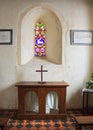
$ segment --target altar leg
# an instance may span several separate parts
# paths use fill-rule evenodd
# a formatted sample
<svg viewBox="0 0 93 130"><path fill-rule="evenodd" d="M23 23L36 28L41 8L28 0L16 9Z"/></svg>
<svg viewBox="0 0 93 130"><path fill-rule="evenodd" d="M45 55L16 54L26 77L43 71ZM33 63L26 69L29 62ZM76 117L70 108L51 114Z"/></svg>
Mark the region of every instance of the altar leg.
<svg viewBox="0 0 93 130"><path fill-rule="evenodd" d="M66 112L66 107L65 109L66 103L66 96L65 98L66 93L66 89L62 89L64 90L60 90L60 100L59 113L62 114Z"/></svg>
<svg viewBox="0 0 93 130"><path fill-rule="evenodd" d="M45 107L46 109L45 100L45 94L43 89L41 88L39 92L39 96L38 94L39 100L39 113L41 114L45 114Z"/></svg>
<svg viewBox="0 0 93 130"><path fill-rule="evenodd" d="M18 88L18 95L19 99L18 104L19 111L18 109L19 114L24 114L25 110L24 109L24 92L22 88Z"/></svg>

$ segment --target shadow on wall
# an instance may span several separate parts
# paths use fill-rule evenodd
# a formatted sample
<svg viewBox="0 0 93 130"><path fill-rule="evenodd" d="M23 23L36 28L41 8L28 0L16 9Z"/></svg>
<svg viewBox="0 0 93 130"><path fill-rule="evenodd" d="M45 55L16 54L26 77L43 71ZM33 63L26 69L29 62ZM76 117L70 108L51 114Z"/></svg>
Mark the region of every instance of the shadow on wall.
<svg viewBox="0 0 93 130"><path fill-rule="evenodd" d="M81 110L82 106L82 90L80 88L77 92L73 93L69 99L68 98L67 105L67 110L69 108L70 109L74 109L75 108L76 109L80 108ZM71 88L70 87L70 89L71 89ZM74 106L75 107L73 107L73 106Z"/></svg>
<svg viewBox="0 0 93 130"><path fill-rule="evenodd" d="M17 109L18 107L18 96L17 89L14 85L10 85L12 86L6 88L6 89L0 91L0 109Z"/></svg>

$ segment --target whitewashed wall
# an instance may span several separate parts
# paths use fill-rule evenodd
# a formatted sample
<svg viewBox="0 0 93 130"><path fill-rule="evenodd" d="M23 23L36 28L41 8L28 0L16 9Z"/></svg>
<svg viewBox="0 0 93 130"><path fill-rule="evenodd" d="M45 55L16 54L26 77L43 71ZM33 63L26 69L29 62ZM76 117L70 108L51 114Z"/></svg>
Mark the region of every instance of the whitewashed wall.
<svg viewBox="0 0 93 130"><path fill-rule="evenodd" d="M63 80L69 83L70 86L67 90L67 108L80 108L81 106L81 98L82 100L81 90L85 83L89 78L90 75L93 70L93 47L91 46L72 46L70 45L70 41L69 30L72 29L81 29L88 30L93 29L93 4L92 0L68 0L70 1L64 0L46 0L48 1L42 0L33 0L35 1L27 0L3 0L5 1L0 0L0 29L5 29L9 28L13 29L13 45L0 45L0 108L17 108L17 98L18 100L17 92L17 88L13 86L17 81L26 80L33 81L37 81L40 79L40 75L35 72L35 70L40 68L40 64L44 62L44 68L48 69L48 73L44 74L44 79L47 81L61 81ZM18 64L18 60L20 56L19 51L20 41L20 37L19 32L20 24L19 24L22 17L29 9L36 6L40 6L41 5L45 5L49 6L55 10L62 17L63 23L62 22L63 27L63 31L62 44L63 44L62 51L62 65L56 65L51 63L34 60L25 65L20 65Z"/></svg>

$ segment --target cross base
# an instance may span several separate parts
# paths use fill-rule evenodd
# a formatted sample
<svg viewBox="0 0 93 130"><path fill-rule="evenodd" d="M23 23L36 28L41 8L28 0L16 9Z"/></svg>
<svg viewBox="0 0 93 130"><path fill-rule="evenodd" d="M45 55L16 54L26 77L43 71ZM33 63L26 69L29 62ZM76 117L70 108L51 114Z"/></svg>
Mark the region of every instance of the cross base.
<svg viewBox="0 0 93 130"><path fill-rule="evenodd" d="M46 82L44 81L40 81L37 83L42 84L46 84Z"/></svg>

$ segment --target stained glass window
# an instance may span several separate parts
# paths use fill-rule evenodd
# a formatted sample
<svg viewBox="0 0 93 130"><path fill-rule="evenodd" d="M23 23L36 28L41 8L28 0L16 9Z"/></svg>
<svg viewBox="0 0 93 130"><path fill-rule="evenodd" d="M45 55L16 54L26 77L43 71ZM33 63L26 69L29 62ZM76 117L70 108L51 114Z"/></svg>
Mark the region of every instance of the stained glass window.
<svg viewBox="0 0 93 130"><path fill-rule="evenodd" d="M38 22L37 24L36 22L35 29L35 56L45 56L46 54L46 28L44 23L40 22Z"/></svg>

